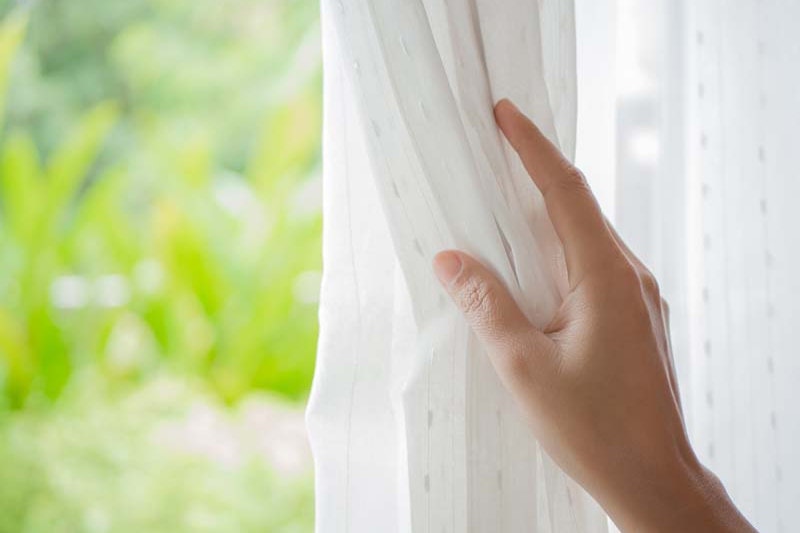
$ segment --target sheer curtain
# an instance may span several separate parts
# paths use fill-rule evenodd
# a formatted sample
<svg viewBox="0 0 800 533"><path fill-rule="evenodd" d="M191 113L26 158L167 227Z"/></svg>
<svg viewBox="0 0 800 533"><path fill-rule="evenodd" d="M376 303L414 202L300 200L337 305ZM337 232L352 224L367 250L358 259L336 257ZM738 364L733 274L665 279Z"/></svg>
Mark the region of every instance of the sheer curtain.
<svg viewBox="0 0 800 533"><path fill-rule="evenodd" d="M707 2L690 10L692 25L688 45L691 50L688 147L691 191L697 214L697 283L694 290L698 319L693 337L692 366L697 369L693 380L694 432L703 457L719 472L746 513L765 531L799 531L800 519L796 506L800 499L800 352L795 335L800 324L800 222L800 182L797 162L800 119L800 3L789 1L748 1L734 3Z"/></svg>
<svg viewBox="0 0 800 533"><path fill-rule="evenodd" d="M597 506L540 451L472 335L433 277L430 261L438 251L454 247L467 250L495 268L525 307L531 319L542 325L550 320L559 303L564 280L560 249L538 194L493 123L492 104L501 97L512 97L568 155L574 152L576 111L574 14L572 0L509 0L500 4L490 0L348 0L323 1L325 64L325 239L319 358L308 417L317 475L317 525L319 531L602 531L607 521Z"/></svg>
<svg viewBox="0 0 800 533"><path fill-rule="evenodd" d="M323 0L325 98L324 265L318 366L307 419L316 463L317 531L481 531L605 531L606 519L593 501L550 462L527 432L480 349L432 277L430 262L436 251L453 247L467 250L494 267L535 322L545 323L560 301L564 281L560 249L536 191L494 126L490 108L500 97L511 97L571 157L577 144L578 162L626 239L656 273L670 304L674 347L691 436L703 460L719 474L744 512L764 531L800 530L800 516L791 506L800 499L799 358L791 336L800 319L800 236L799 183L793 163L800 115L800 4L787 0L574 0L403 0Z"/></svg>
<svg viewBox="0 0 800 533"><path fill-rule="evenodd" d="M603 0L605 18L585 16L588 0L578 0L578 70L581 89L580 116L587 102L604 111L599 120L580 120L577 160L599 189L612 192L604 202L626 240L655 272L670 303L674 351L691 437L701 459L721 477L733 498L761 532L800 531L800 451L800 354L794 336L800 322L800 213L795 204L800 195L797 162L800 116L800 3L786 0ZM595 153L594 143L611 135L614 140L614 160Z"/></svg>

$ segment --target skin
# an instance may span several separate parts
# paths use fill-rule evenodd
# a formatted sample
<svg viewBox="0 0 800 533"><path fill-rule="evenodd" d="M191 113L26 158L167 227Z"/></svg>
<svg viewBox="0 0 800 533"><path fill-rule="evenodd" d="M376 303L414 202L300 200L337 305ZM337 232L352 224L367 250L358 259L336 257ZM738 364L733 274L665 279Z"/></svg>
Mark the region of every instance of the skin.
<svg viewBox="0 0 800 533"><path fill-rule="evenodd" d="M534 433L550 456L594 497L623 532L730 532L755 531L734 505L717 477L701 464L689 443L680 402L669 340L668 310L653 276L628 249L605 218L584 177L511 102L502 100L495 108L496 121L545 198L547 209L565 251L570 290L552 322L543 331L533 326L492 271L461 251L446 251L435 256L434 271L486 349L501 380L517 400Z"/></svg>

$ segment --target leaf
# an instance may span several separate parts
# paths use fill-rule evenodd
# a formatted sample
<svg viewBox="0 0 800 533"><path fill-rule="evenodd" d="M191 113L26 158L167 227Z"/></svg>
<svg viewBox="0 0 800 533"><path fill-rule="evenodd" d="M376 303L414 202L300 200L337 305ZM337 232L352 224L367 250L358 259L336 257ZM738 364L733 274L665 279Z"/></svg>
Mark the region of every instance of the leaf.
<svg viewBox="0 0 800 533"><path fill-rule="evenodd" d="M46 208L45 216L52 222L63 210L78 192L88 175L90 168L96 160L103 143L118 117L117 105L108 101L98 105L85 115L76 129L55 153L48 165L46 172L47 185L45 202Z"/></svg>
<svg viewBox="0 0 800 533"><path fill-rule="evenodd" d="M41 390L48 399L55 400L66 385L73 370L73 363L70 356L78 355L71 352L64 336L64 332L56 322L56 318L46 301L40 301L31 303L27 317L28 335L33 362L36 370L37 388Z"/></svg>
<svg viewBox="0 0 800 533"><path fill-rule="evenodd" d="M0 150L0 193L2 200L3 222L20 244L33 247L36 222L38 215L38 203L42 196L41 172L38 153L32 139L27 135L19 133L10 137Z"/></svg>
<svg viewBox="0 0 800 533"><path fill-rule="evenodd" d="M253 156L248 166L247 175L256 188L272 199L272 195L282 179L294 177L303 172L316 155L319 146L320 114L318 98L315 93L306 94L270 113L265 122Z"/></svg>
<svg viewBox="0 0 800 533"><path fill-rule="evenodd" d="M13 407L18 407L22 405L31 385L33 374L31 354L27 344L24 329L19 323L17 319L4 309L0 307L0 363L4 368L5 381L4 385L5 391Z"/></svg>
<svg viewBox="0 0 800 533"><path fill-rule="evenodd" d="M142 244L137 237L134 226L137 220L132 220L126 210L125 202L128 184L128 175L123 165L114 165L102 171L81 196L77 206L75 215L60 241L62 257L70 264L81 265L85 272L101 273L105 270L126 270L137 261L142 252Z"/></svg>

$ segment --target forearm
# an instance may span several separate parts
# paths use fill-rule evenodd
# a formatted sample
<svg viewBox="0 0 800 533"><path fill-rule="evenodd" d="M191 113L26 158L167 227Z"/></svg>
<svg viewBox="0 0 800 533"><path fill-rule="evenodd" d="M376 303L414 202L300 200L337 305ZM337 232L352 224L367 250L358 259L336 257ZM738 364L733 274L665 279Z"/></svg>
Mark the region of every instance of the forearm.
<svg viewBox="0 0 800 533"><path fill-rule="evenodd" d="M612 519L623 532L687 532L719 533L750 532L756 531L734 505L719 479L697 462L675 465L656 479L639 476L636 481L629 484L628 490L609 495L604 503Z"/></svg>

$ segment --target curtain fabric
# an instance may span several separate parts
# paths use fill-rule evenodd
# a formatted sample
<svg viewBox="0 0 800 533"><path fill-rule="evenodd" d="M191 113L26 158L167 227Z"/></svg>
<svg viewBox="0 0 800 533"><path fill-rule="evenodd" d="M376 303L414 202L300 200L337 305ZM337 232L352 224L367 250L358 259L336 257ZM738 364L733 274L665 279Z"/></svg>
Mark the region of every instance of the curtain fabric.
<svg viewBox="0 0 800 533"><path fill-rule="evenodd" d="M544 324L558 304L564 283L560 250L535 189L493 125L492 103L509 96L571 157L575 150L576 78L574 11L571 0L406 0L323 1L325 66L324 261L319 358L308 418L317 471L317 527L319 531L603 531L607 522L595 504L551 463L532 440L472 336L433 279L430 262L437 250L464 248L495 268L535 322ZM800 183L796 171L797 129L800 119L800 3L789 0L577 0L581 119L578 162L629 244L655 272L670 303L673 345L690 436L701 459L721 477L736 503L762 532L800 531L800 498L800 360L794 335L800 316Z"/></svg>
<svg viewBox="0 0 800 533"><path fill-rule="evenodd" d="M615 78L643 80L636 94L617 94L616 223L631 246L656 273L671 308L674 349L690 435L701 460L720 476L733 500L761 532L800 531L800 399L800 360L796 334L800 318L800 184L797 167L800 109L800 2L786 0L621 1L618 23L642 30L630 47L638 50L636 75L620 71Z"/></svg>
<svg viewBox="0 0 800 533"><path fill-rule="evenodd" d="M796 334L800 318L800 182L797 163L800 116L800 3L792 1L742 0L733 3L716 0L688 6L692 28L687 45L692 59L688 72L688 165L695 232L691 236L690 271L696 273L692 304L692 381L693 435L702 458L721 476L738 504L762 531L800 531L800 518L796 506L800 499L800 356Z"/></svg>
<svg viewBox="0 0 800 533"><path fill-rule="evenodd" d="M536 324L545 325L558 307L565 284L562 253L537 191L494 125L493 103L504 96L513 99L568 155L574 154L576 114L574 8L571 0L404 0L324 0L323 7L325 86L324 167L324 271L320 313L319 357L307 418L316 467L317 530L324 532L398 531L437 532L605 531L607 520L595 503L540 450L471 333L434 278L430 264L436 252L450 248L466 250L495 269Z"/></svg>

